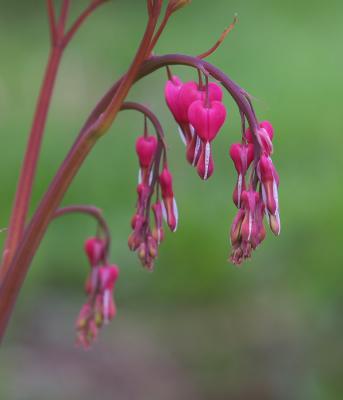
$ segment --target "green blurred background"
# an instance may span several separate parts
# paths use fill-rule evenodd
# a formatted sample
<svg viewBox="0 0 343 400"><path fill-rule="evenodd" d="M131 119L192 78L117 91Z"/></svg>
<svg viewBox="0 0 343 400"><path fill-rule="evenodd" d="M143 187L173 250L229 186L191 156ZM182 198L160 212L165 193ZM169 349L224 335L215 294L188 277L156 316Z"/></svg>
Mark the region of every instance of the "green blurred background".
<svg viewBox="0 0 343 400"><path fill-rule="evenodd" d="M83 203L95 204L103 209L113 233L112 259L122 267L116 293L119 315L102 333L92 351L84 353L73 346L73 321L85 299L82 289L88 266L82 250L84 238L94 233L95 223L82 216L67 217L52 224L36 256L16 307L6 339L0 351L0 398L13 400L68 399L163 399L322 400L343 398L342 367L342 223L342 137L343 5L342 1L194 0L192 4L174 16L155 50L158 54L175 52L197 54L209 48L237 11L240 21L217 53L209 59L253 95L259 118L273 121L276 131L274 160L281 177L280 196L283 233L278 240L270 234L251 260L239 270L227 263L229 227L235 212L230 200L235 175L228 154L229 145L239 139L239 114L229 95L225 99L229 112L229 119L214 146L216 170L210 181L203 183L185 161L184 150L163 99L165 71L159 71L134 87L128 98L149 105L159 116L167 132L180 216L179 230L175 235L169 234L161 249L155 272L151 275L141 268L135 255L128 251L129 222L134 210L137 162L134 150L135 137L142 133L142 117L131 112L120 115L110 133L100 141L78 175L64 200L64 204ZM129 64L142 33L146 19L144 1L125 1L115 0L100 9L81 30L65 54L48 123L33 200L37 203L93 105ZM30 123L48 52L48 29L43 1L2 1L0 15L0 116L1 146L0 227L6 227ZM186 80L194 77L193 71L180 67L173 70ZM74 0L74 13L86 5L87 0Z"/></svg>

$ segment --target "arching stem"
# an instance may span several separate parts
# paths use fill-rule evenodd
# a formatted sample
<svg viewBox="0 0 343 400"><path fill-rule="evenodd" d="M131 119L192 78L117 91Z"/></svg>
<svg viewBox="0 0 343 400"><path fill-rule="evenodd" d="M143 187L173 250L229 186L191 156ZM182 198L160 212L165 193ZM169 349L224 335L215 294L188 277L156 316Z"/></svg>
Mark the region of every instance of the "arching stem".
<svg viewBox="0 0 343 400"><path fill-rule="evenodd" d="M53 220L66 215L73 214L84 214L93 217L97 222L103 236L105 240L106 246L106 253L107 255L110 245L111 237L109 228L107 222L103 216L102 211L98 208L93 206L81 205L74 205L66 207L60 208L53 214Z"/></svg>

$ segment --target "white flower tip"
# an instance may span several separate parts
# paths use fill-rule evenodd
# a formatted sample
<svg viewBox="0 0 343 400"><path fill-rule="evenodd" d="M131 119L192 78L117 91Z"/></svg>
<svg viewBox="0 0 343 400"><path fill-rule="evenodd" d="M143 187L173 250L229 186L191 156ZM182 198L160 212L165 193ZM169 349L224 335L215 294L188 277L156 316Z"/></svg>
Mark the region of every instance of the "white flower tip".
<svg viewBox="0 0 343 400"><path fill-rule="evenodd" d="M175 227L173 231L174 233L177 230L179 217L178 209L177 204L175 198L173 198L173 209L176 222L176 223Z"/></svg>

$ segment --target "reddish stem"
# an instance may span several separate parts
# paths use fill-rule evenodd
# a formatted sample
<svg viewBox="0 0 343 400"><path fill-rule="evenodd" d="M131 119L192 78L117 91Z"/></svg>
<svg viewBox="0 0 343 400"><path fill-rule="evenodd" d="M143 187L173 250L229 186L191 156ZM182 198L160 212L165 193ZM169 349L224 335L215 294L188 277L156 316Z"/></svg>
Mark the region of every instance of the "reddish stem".
<svg viewBox="0 0 343 400"><path fill-rule="evenodd" d="M57 26L58 38L61 40L63 37L65 30L65 26L67 21L70 5L70 0L63 0L62 6L61 7L61 11L59 21Z"/></svg>
<svg viewBox="0 0 343 400"><path fill-rule="evenodd" d="M54 46L56 43L57 39L56 20L55 11L53 3L53 0L46 0L49 22L50 29L51 41L52 46Z"/></svg>

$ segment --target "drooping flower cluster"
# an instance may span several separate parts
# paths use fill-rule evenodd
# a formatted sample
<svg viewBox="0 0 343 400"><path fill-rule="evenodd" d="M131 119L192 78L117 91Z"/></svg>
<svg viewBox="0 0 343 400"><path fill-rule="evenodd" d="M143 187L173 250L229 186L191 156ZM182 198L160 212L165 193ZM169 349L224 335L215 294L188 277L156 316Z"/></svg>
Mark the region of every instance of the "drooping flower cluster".
<svg viewBox="0 0 343 400"><path fill-rule="evenodd" d="M116 307L113 298L113 290L119 274L119 268L115 265L109 265L107 261L107 252L105 240L97 237L92 237L85 241L85 251L90 263L91 269L85 285L85 291L88 296L87 302L83 306L76 321L77 337L77 343L87 349L96 338L99 330L102 326L110 321L116 315Z"/></svg>
<svg viewBox="0 0 343 400"><path fill-rule="evenodd" d="M137 188L138 197L137 202L136 211L131 221L131 226L133 231L129 237L128 242L129 248L133 251L137 251L138 256L143 266L149 270L153 269L155 260L158 254L158 247L164 239L163 218L165 219L171 231L175 232L177 228L178 218L178 212L173 191L173 179L167 165L165 152L163 159L163 167L160 173L161 156L165 149L160 141L153 136L149 136L146 131L144 136L139 137L136 142L136 151L139 162L139 180ZM151 226L151 211L153 212L154 220L153 228ZM152 196L156 192L156 201L152 204Z"/></svg>
<svg viewBox="0 0 343 400"><path fill-rule="evenodd" d="M204 85L201 81L199 84L193 81L183 83L179 77L170 75L165 87L165 96L167 104L170 110L179 126L179 131L182 139L186 146L186 157L188 161L192 166L196 166L198 174L202 179L206 180L213 174L214 168L214 163L212 155L211 144L217 135L224 123L226 118L226 109L222 102L223 95L221 87L213 81Z"/></svg>
<svg viewBox="0 0 343 400"><path fill-rule="evenodd" d="M271 158L273 150L272 139L273 141L274 131L271 123L267 121L262 121L259 126L254 135L249 127L245 132L242 139L242 143L236 143L231 146L230 150L230 154L237 172L237 180L233 194L233 200L238 209L238 211L231 228L230 237L232 248L231 261L235 264L241 264L245 259L250 258L252 253L264 239L266 234L263 222L264 216L266 214L271 230L275 235L279 235L281 227L280 223L278 193L279 178ZM251 165L250 181L247 184L247 173Z"/></svg>

